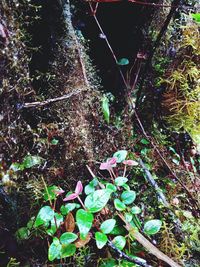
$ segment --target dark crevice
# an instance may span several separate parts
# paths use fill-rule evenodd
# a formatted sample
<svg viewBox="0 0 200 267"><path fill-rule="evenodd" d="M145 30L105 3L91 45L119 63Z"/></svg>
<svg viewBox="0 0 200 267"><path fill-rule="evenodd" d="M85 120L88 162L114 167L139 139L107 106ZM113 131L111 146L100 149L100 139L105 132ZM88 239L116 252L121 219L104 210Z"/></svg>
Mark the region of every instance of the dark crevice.
<svg viewBox="0 0 200 267"><path fill-rule="evenodd" d="M133 63L139 51L145 51L147 45L145 39L147 29L150 24L154 9L151 7L147 7L131 4L133 3L122 2L120 3L103 3L99 4L98 10L96 15L118 59L123 58L128 58L130 65L121 67L121 68L125 76L127 71ZM102 37L93 17L87 3L79 3L76 8L76 12L74 18L74 24L77 30L81 32L86 39L89 40L89 54L98 71L99 75L102 80L103 89L107 92L111 92L116 98L116 104L117 110L122 110L125 101L124 96L124 84L119 74L119 71L108 47L105 41Z"/></svg>

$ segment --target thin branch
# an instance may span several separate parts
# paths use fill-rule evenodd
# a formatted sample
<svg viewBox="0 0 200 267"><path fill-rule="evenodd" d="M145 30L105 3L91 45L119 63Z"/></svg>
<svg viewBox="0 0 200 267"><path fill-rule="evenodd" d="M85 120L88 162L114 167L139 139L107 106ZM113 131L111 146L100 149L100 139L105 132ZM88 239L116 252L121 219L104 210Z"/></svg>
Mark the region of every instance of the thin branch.
<svg viewBox="0 0 200 267"><path fill-rule="evenodd" d="M141 244L142 244L145 249L147 249L147 251L158 258L159 259L163 261L172 267L182 267L162 252L148 240L138 231L133 228L126 220L124 216L120 213L118 213L118 215L125 224L125 226L127 230L133 238L134 238Z"/></svg>
<svg viewBox="0 0 200 267"><path fill-rule="evenodd" d="M168 8L173 6L171 5L159 4L146 2L131 0L127 0L127 2L128 2L139 5L154 7L161 8L161 7L165 7ZM89 2L105 3L112 3L125 2L122 0L89 0L91 1L86 1Z"/></svg>
<svg viewBox="0 0 200 267"><path fill-rule="evenodd" d="M151 265L147 264L145 260L143 259L138 258L140 257L136 257L134 258L129 256L122 251L115 247L115 245L110 241L108 241L107 244L108 246L118 253L119 257L127 260L130 262L132 262L140 266L145 267L152 267Z"/></svg>
<svg viewBox="0 0 200 267"><path fill-rule="evenodd" d="M155 180L148 169L147 168L142 160L140 158L139 163L144 171L146 175L146 177L151 184L155 189L155 190L158 195L160 200L163 204L165 207L169 208L170 206L170 205L166 199L165 196Z"/></svg>
<svg viewBox="0 0 200 267"><path fill-rule="evenodd" d="M23 103L25 104L21 107L24 108L41 107L46 105L60 101L65 100L69 98L78 94L79 94L85 90L82 89L78 89L68 94L55 98L50 99L43 101L32 102L28 103Z"/></svg>

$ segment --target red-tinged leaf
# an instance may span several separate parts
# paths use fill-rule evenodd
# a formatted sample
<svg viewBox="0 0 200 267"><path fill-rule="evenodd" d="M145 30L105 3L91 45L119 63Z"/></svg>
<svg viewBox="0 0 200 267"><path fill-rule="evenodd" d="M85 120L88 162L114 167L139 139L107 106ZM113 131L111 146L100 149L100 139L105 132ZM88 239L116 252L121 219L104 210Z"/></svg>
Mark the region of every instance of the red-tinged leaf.
<svg viewBox="0 0 200 267"><path fill-rule="evenodd" d="M64 193L65 191L64 190L60 188L61 189L57 190L54 191L56 195L60 195Z"/></svg>
<svg viewBox="0 0 200 267"><path fill-rule="evenodd" d="M138 164L139 163L133 160L125 160L124 159L123 164L130 166L137 166Z"/></svg>
<svg viewBox="0 0 200 267"><path fill-rule="evenodd" d="M107 162L103 162L105 163L101 163L100 168L100 170L110 170L111 169L111 165Z"/></svg>
<svg viewBox="0 0 200 267"><path fill-rule="evenodd" d="M78 195L75 193L73 193L71 194L65 198L64 197L63 201L67 201L72 200L76 198L77 198Z"/></svg>
<svg viewBox="0 0 200 267"><path fill-rule="evenodd" d="M117 158L114 157L110 159L106 162L112 167L115 167L117 162Z"/></svg>
<svg viewBox="0 0 200 267"><path fill-rule="evenodd" d="M78 181L78 182L75 189L75 194L79 195L80 194L82 193L83 189L83 187L81 181Z"/></svg>
<svg viewBox="0 0 200 267"><path fill-rule="evenodd" d="M86 237L86 239L85 240L79 239L74 243L77 249L78 248L84 247L88 242L89 244L89 242L91 239L91 233L89 233Z"/></svg>

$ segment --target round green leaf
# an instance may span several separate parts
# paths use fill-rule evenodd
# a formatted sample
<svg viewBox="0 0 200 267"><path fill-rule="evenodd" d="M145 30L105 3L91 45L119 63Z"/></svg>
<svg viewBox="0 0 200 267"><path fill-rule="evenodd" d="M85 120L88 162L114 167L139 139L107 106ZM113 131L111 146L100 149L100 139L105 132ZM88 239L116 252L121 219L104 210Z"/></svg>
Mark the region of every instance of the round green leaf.
<svg viewBox="0 0 200 267"><path fill-rule="evenodd" d="M76 208L78 208L81 206L79 204L73 203L69 203L65 205L63 205L61 206L60 211L63 215L67 215L68 213Z"/></svg>
<svg viewBox="0 0 200 267"><path fill-rule="evenodd" d="M61 257L64 258L69 257L74 255L76 251L76 246L74 244L71 244L67 245L62 245L61 253Z"/></svg>
<svg viewBox="0 0 200 267"><path fill-rule="evenodd" d="M57 258L59 259L60 257L62 247L60 243L58 238L54 238L53 241L48 250L48 257L49 261L52 261Z"/></svg>
<svg viewBox="0 0 200 267"><path fill-rule="evenodd" d="M96 190L95 192L88 195L85 200L85 205L88 210L93 213L97 212L103 209L109 200L111 192L110 190L104 189L99 189L101 190Z"/></svg>
<svg viewBox="0 0 200 267"><path fill-rule="evenodd" d="M97 246L99 249L104 248L102 247L106 245L104 244L106 244L108 239L106 235L105 234L100 232L96 232L95 235L96 242Z"/></svg>
<svg viewBox="0 0 200 267"><path fill-rule="evenodd" d="M80 233L80 237L81 239L85 239L89 231L92 226L93 220L93 215L89 212L82 209L79 209L76 214L76 220Z"/></svg>
<svg viewBox="0 0 200 267"><path fill-rule="evenodd" d="M104 234L109 234L113 229L115 227L116 221L115 219L109 219L105 221L101 224L100 229Z"/></svg>
<svg viewBox="0 0 200 267"><path fill-rule="evenodd" d="M116 236L112 241L112 242L116 248L120 249L118 250L123 250L123 248L124 248L126 244L126 240L125 237L121 236Z"/></svg>
<svg viewBox="0 0 200 267"><path fill-rule="evenodd" d="M112 191L112 192L116 192L117 190L116 186L110 183L107 183L106 185L106 189L108 189Z"/></svg>
<svg viewBox="0 0 200 267"><path fill-rule="evenodd" d="M137 214L141 213L141 209L137 206L135 206L131 208L131 213L133 214Z"/></svg>
<svg viewBox="0 0 200 267"><path fill-rule="evenodd" d="M125 160L128 153L126 150L120 150L116 152L113 154L113 157L117 158L117 163L120 163L124 161Z"/></svg>
<svg viewBox="0 0 200 267"><path fill-rule="evenodd" d="M24 159L22 165L23 163L24 168L30 168L36 165L42 164L41 163L43 159L41 157L37 156L27 155Z"/></svg>
<svg viewBox="0 0 200 267"><path fill-rule="evenodd" d="M50 206L45 206L41 208L36 218L35 225L34 223L35 227L37 227L41 225L45 224L52 220L54 216L54 212Z"/></svg>
<svg viewBox="0 0 200 267"><path fill-rule="evenodd" d="M129 64L129 60L126 58L120 58L122 59L118 60L117 64L121 66L128 65Z"/></svg>
<svg viewBox="0 0 200 267"><path fill-rule="evenodd" d="M145 223L144 227L144 231L146 234L151 235L155 234L160 230L162 223L160 220L154 219L156 220L151 220Z"/></svg>
<svg viewBox="0 0 200 267"><path fill-rule="evenodd" d="M28 228L26 227L22 227L18 229L16 233L17 239L21 240L25 240L29 238L30 232Z"/></svg>
<svg viewBox="0 0 200 267"><path fill-rule="evenodd" d="M131 190L129 191L124 191L121 196L121 198L123 202L124 203L128 205L134 202L134 201L136 197L136 195L135 191L131 191Z"/></svg>
<svg viewBox="0 0 200 267"><path fill-rule="evenodd" d="M115 184L118 186L122 186L129 180L125 177L117 177L115 180Z"/></svg>
<svg viewBox="0 0 200 267"><path fill-rule="evenodd" d="M126 205L118 199L115 199L114 201L114 205L117 210L122 211L126 209Z"/></svg>
<svg viewBox="0 0 200 267"><path fill-rule="evenodd" d="M67 245L75 241L78 237L76 234L69 232L65 232L67 233L63 233L60 237L60 240L61 244Z"/></svg>

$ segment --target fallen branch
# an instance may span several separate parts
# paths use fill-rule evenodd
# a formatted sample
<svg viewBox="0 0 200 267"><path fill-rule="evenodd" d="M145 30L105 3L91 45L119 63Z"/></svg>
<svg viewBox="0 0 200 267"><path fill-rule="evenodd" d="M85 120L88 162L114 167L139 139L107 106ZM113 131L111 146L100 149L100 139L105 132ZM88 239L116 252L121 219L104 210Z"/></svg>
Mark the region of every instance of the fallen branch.
<svg viewBox="0 0 200 267"><path fill-rule="evenodd" d="M65 100L80 93L84 91L83 89L78 89L68 94L55 98L50 99L43 101L32 102L28 103L24 103L23 107L21 108L29 108L36 107L40 107L53 103L60 101Z"/></svg>
<svg viewBox="0 0 200 267"><path fill-rule="evenodd" d="M157 183L154 179L150 172L147 168L142 160L140 158L139 163L144 171L148 180L155 189L157 194L158 194L160 200L165 207L169 208L170 206L170 204L169 204Z"/></svg>
<svg viewBox="0 0 200 267"><path fill-rule="evenodd" d="M121 259L122 258L128 260L130 262L132 262L140 266L145 267L152 267L151 265L147 264L145 260L143 259L138 258L140 257L136 257L134 258L129 256L114 246L114 245L111 241L107 241L109 242L107 243L109 247L110 247L115 251L117 252Z"/></svg>
<svg viewBox="0 0 200 267"><path fill-rule="evenodd" d="M118 213L118 215L125 224L125 227L132 237L136 239L144 248L159 259L163 261L172 267L182 267L162 252L156 247L148 240L138 231L133 228L125 219L123 215L120 213Z"/></svg>

